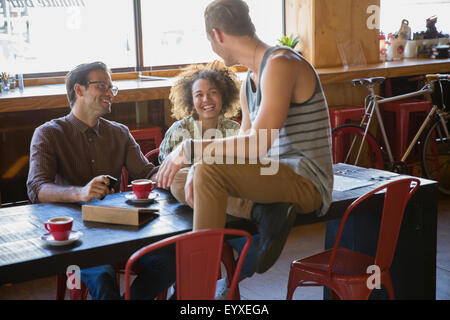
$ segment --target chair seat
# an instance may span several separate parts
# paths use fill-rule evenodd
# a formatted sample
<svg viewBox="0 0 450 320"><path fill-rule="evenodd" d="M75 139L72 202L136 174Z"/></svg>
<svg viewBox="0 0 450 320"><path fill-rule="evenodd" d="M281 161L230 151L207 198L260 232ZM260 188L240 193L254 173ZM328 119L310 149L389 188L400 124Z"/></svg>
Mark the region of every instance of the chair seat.
<svg viewBox="0 0 450 320"><path fill-rule="evenodd" d="M339 276L350 276L363 275L367 276L367 267L374 264L374 258L367 255L344 248L338 248L336 251L335 263L332 271L335 278L339 278ZM291 268L299 269L309 273L311 272L326 276L332 251L331 249L321 253L302 259L293 262Z"/></svg>

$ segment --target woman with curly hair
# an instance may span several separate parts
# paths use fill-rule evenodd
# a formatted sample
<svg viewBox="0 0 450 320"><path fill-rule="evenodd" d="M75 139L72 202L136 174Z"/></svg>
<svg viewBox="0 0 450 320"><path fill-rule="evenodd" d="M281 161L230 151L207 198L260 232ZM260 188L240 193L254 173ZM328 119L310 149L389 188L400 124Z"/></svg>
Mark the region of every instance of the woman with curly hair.
<svg viewBox="0 0 450 320"><path fill-rule="evenodd" d="M172 115L177 121L166 132L165 137L160 146L159 159L161 163L173 149L185 139L192 138L202 138L207 130L215 136L215 132L210 129L217 130L217 135L224 137L237 134L240 127L238 123L229 118L236 116L239 110L239 84L235 72L231 69L225 67L223 63L216 61L206 65L192 65L179 75L177 80L171 90L169 97L172 104Z"/></svg>
<svg viewBox="0 0 450 320"><path fill-rule="evenodd" d="M227 67L221 62L215 61L206 65L192 65L180 74L169 95L172 105L172 116L178 120L168 129L160 146L159 160L161 164L180 142L186 139L219 138L237 135L240 127L239 123L230 119L238 114L239 108L239 82L233 69ZM188 166L179 170L175 176L170 188L173 195L179 202L186 203L184 189L189 167ZM228 198L228 212L235 216L247 217L252 207L252 202L236 198Z"/></svg>

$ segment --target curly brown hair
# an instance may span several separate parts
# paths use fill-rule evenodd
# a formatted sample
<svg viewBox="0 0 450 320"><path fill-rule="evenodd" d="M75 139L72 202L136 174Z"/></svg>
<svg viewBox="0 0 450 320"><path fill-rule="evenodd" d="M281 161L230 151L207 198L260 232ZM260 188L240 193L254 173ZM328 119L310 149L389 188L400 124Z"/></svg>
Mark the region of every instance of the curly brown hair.
<svg viewBox="0 0 450 320"><path fill-rule="evenodd" d="M227 68L221 61L215 61L205 65L201 64L189 65L186 70L180 73L176 82L171 89L169 97L172 104L172 116L178 120L192 116L196 117L197 114L193 105L192 87L194 82L199 79L204 79L209 81L216 86L222 97L222 104L221 115L227 118L231 118L237 115L240 109L239 98L239 91L240 83L233 68Z"/></svg>

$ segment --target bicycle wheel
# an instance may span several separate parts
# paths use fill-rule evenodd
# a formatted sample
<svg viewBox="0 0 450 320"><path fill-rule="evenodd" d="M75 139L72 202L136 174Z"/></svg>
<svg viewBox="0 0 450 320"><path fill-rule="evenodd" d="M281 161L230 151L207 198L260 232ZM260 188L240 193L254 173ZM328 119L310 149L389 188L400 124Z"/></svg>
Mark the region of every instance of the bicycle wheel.
<svg viewBox="0 0 450 320"><path fill-rule="evenodd" d="M364 134L364 129L359 126L348 124L336 127L332 131L332 141L333 163L345 163L357 165L361 167L371 168L384 169L383 159L380 147L373 136L369 133L367 134L357 164L356 161L357 156Z"/></svg>
<svg viewBox="0 0 450 320"><path fill-rule="evenodd" d="M423 176L426 178L433 180L438 181L440 191L446 194L450 194L450 137L446 136L443 125L439 119L436 119L432 124L427 132L425 133L421 153ZM445 115L445 124L448 132L450 132L449 120L450 115Z"/></svg>

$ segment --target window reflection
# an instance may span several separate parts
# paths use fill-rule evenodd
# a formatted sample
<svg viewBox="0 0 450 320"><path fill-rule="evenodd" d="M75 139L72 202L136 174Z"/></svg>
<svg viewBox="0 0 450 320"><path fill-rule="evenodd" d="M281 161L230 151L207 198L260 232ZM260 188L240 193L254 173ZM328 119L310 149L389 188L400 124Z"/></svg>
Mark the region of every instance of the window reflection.
<svg viewBox="0 0 450 320"><path fill-rule="evenodd" d="M153 1L142 1L142 18L144 61L144 66L160 66L178 64L186 64L211 61L218 58L211 49L204 28L204 10L211 0L198 0L192 1L176 0L159 1L157 7ZM263 6L261 0L246 0L250 8L250 13L258 34L262 40L272 45L276 44L282 33L282 0L276 0L264 1Z"/></svg>
<svg viewBox="0 0 450 320"><path fill-rule="evenodd" d="M20 73L46 73L67 71L82 62L102 60L111 68L136 68L136 46L134 8L134 0L111 1L107 0L0 0L0 71L13 74ZM204 30L204 9L211 0L197 0L193 1L179 0L149 1L141 1L144 67L198 63L210 61L218 58L211 49ZM261 39L270 44L275 45L282 34L282 0L260 1L262 0L245 0L249 4L251 16Z"/></svg>
<svg viewBox="0 0 450 320"><path fill-rule="evenodd" d="M438 16L438 20L436 26L439 31L443 31L443 33L450 33L450 0L380 0L380 6L381 4L380 17L381 29L385 34L398 32L402 19L408 19L412 32L420 32L426 30L426 19L434 15Z"/></svg>
<svg viewBox="0 0 450 320"><path fill-rule="evenodd" d="M53 0L16 1L6 0L0 0L0 40L1 44L0 59L7 62L2 67L3 71L29 73L36 73L62 71L67 71L76 65L87 61L102 60L111 68L135 66L135 42L133 12L133 1L85 0L73 0L69 1Z"/></svg>

